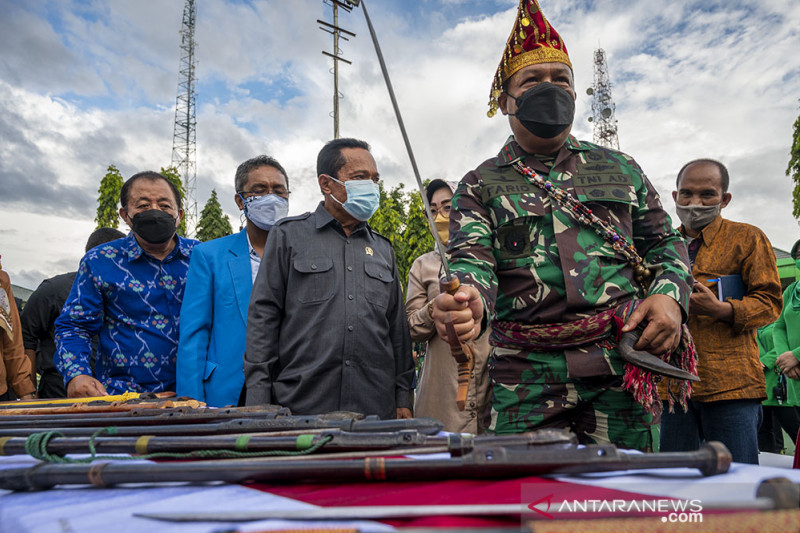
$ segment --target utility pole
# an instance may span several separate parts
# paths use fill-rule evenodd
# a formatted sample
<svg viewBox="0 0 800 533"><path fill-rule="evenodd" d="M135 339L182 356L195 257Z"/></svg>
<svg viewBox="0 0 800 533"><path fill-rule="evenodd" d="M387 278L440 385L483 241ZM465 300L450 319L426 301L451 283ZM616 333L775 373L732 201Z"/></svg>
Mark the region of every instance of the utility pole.
<svg viewBox="0 0 800 533"><path fill-rule="evenodd" d="M185 188L184 213L187 223L187 236L193 236L196 230L197 220L196 177L196 101L195 42L194 38L196 13L195 0L186 0L183 13L181 35L179 76L176 103L172 155L172 164L181 176Z"/></svg>
<svg viewBox="0 0 800 533"><path fill-rule="evenodd" d="M352 9L353 5L357 6L359 2L354 2L351 0L339 1L341 0L323 0L323 2L332 6L333 12L333 24L317 19L317 23L321 24L320 29L333 36L333 53L322 51L323 54L333 58L334 62L332 72L334 79L333 110L332 115L334 123L334 138L339 139L339 99L343 97L338 88L338 84L339 60L352 65L352 62L345 59L340 56L339 39L350 40L342 34L345 34L355 38L356 34L339 27L338 22L338 8L340 7L349 13Z"/></svg>
<svg viewBox="0 0 800 533"><path fill-rule="evenodd" d="M611 94L611 84L608 73L605 54L603 48L598 48L594 54L594 85L586 90L587 94L592 96L592 110L593 114L588 120L593 123L593 142L612 149L619 150L618 130L615 115L615 106Z"/></svg>

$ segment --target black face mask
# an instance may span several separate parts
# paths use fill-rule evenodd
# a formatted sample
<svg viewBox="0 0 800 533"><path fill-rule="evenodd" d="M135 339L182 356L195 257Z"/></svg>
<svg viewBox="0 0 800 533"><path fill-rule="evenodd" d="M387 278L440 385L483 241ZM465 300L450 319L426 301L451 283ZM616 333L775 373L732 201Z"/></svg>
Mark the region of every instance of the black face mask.
<svg viewBox="0 0 800 533"><path fill-rule="evenodd" d="M153 244L162 244L168 241L176 233L176 219L167 213L157 209L153 209L136 214L131 220L131 226L133 231L146 242Z"/></svg>
<svg viewBox="0 0 800 533"><path fill-rule="evenodd" d="M574 119L575 103L571 94L565 90L548 82L543 82L527 90L521 95L515 99L517 106L517 113L510 116L516 116L522 125L536 136L549 139L558 135L568 128Z"/></svg>

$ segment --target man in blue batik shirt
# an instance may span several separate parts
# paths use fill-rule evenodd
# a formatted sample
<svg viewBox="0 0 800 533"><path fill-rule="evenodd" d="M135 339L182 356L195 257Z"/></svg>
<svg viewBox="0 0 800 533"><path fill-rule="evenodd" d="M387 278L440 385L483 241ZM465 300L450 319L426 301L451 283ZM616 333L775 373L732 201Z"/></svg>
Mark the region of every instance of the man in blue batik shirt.
<svg viewBox="0 0 800 533"><path fill-rule="evenodd" d="M122 393L127 391L152 392L175 390L179 319L191 251L197 241L176 236L176 229L183 216L180 195L176 187L158 172L146 171L133 176L123 185L120 195L120 217L133 229L129 235L93 249L84 256L70 294L56 323L56 366L64 379L68 397L83 397ZM92 352L91 339L94 334L100 336L93 373L90 361Z"/></svg>

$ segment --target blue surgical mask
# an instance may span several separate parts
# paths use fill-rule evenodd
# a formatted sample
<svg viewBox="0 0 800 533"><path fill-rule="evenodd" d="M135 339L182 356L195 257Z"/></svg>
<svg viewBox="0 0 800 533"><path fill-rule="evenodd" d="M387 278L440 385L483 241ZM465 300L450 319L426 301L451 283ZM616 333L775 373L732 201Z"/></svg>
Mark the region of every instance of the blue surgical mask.
<svg viewBox="0 0 800 533"><path fill-rule="evenodd" d="M341 205L346 211L356 219L360 221L367 221L377 210L380 204L380 190L378 185L371 180L367 179L363 180L350 180L346 182L342 182L331 176L332 180L345 186L347 197L346 201L342 203L331 194L331 198Z"/></svg>
<svg viewBox="0 0 800 533"><path fill-rule="evenodd" d="M242 198L244 202L244 212L246 217L258 227L268 232L277 221L287 216L288 212L288 199L283 198L274 194L267 194L262 196L254 196L246 199Z"/></svg>

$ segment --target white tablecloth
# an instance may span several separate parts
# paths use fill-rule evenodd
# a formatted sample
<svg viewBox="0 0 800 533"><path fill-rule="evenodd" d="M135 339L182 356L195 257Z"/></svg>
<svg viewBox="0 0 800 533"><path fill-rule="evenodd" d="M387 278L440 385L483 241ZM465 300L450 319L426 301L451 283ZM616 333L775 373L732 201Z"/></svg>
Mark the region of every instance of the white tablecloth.
<svg viewBox="0 0 800 533"><path fill-rule="evenodd" d="M329 526L365 528L370 531L392 531L392 527L374 522L338 522L334 523L270 521L244 523L170 523L135 517L132 513L151 512L251 511L273 509L302 509L312 505L237 485L210 483L202 485L175 484L170 486L128 485L105 489L90 487L63 487L46 491L16 493L0 490L0 533L140 533L154 531L161 533L213 533L237 528L244 531ZM699 498L705 503L753 499L759 483L768 478L785 477L800 484L800 470L790 470L791 458L766 454L763 462L784 467L733 464L728 474L703 478L693 469L657 469L638 471L580 475L557 478L564 481L600 486L654 496L692 499ZM36 461L26 456L0 457L0 469L32 465Z"/></svg>

